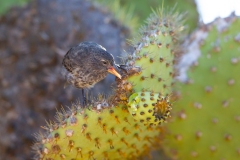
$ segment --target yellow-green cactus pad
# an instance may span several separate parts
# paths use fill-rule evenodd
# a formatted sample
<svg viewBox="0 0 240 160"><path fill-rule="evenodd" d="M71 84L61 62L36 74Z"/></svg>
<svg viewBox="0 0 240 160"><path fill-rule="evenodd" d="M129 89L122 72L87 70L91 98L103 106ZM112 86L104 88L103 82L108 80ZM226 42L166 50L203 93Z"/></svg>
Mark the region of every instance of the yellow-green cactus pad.
<svg viewBox="0 0 240 160"><path fill-rule="evenodd" d="M179 32L183 30L183 27L181 21L181 17L177 14L172 14L171 16L165 15L159 11L151 15L147 22L148 25L141 28L141 36L137 42L133 41L135 49L134 53L129 57L128 65L138 66L141 67L141 73L128 78L128 81L134 84L134 88L135 92L140 92L144 88L149 91L160 92L164 95L171 94L171 90L173 83L175 74L174 63L176 62L177 54L179 51L177 47L178 46Z"/></svg>
<svg viewBox="0 0 240 160"><path fill-rule="evenodd" d="M152 144L160 133L160 128L153 126L147 126L139 121L135 121L129 113L127 108L123 107L103 108L108 105L105 101L104 103L99 103L94 107L96 110L81 109L75 110L74 109L67 113L58 115L59 123L57 124L51 124L48 128L48 133L43 135L38 135L39 142L40 144L35 146L39 153L37 159L48 160L77 159L81 160L90 159L134 159L146 151ZM102 111L98 109L102 107Z"/></svg>
<svg viewBox="0 0 240 160"><path fill-rule="evenodd" d="M182 67L188 62L192 61L193 66L189 68L185 75L179 76L180 80L188 80L184 83L178 83L176 89L179 100L173 105L172 122L166 125L167 131L164 140L163 146L167 154L174 159L183 160L236 160L240 159L240 85L240 18L235 16L224 19L219 18L211 24L203 27L198 30L190 37L191 41L187 44L189 48L188 52L182 59L187 61L178 66Z"/></svg>

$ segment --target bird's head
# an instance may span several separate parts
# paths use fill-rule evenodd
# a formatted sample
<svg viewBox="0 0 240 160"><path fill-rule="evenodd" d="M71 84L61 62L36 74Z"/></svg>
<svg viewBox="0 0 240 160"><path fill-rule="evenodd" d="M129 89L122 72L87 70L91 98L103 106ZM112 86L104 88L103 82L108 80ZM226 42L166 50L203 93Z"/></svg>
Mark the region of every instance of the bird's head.
<svg viewBox="0 0 240 160"><path fill-rule="evenodd" d="M121 75L116 71L115 66L117 65L115 65L113 56L109 53L103 48L100 52L99 51L97 55L96 53L94 57L95 59L95 64L97 65L96 68L97 66L99 71L100 70L104 72L108 72L114 75L120 79L121 79Z"/></svg>
<svg viewBox="0 0 240 160"><path fill-rule="evenodd" d="M94 55L94 61L93 65L95 65L96 69L96 70L100 70L102 72L108 72L114 75L120 79L121 79L121 75L116 71L115 66L116 66L114 62L114 58L113 58L112 54L108 53L105 48L104 48L100 45L96 44L98 45L94 47L94 51L92 52L96 53Z"/></svg>

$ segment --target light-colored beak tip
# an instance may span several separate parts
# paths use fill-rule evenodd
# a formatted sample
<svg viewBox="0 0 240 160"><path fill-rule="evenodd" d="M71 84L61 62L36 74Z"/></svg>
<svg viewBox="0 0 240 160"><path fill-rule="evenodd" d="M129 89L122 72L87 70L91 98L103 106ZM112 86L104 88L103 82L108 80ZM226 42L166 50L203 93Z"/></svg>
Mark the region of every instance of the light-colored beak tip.
<svg viewBox="0 0 240 160"><path fill-rule="evenodd" d="M108 72L114 75L120 79L121 79L121 75L116 71L114 67L109 67Z"/></svg>

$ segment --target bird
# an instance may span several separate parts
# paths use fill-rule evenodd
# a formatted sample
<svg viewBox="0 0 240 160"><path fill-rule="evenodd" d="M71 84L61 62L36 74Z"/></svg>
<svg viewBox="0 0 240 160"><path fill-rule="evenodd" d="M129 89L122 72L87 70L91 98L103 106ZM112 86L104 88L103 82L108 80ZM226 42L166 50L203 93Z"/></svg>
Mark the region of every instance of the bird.
<svg viewBox="0 0 240 160"><path fill-rule="evenodd" d="M86 41L72 47L65 55L63 59L62 64L64 69L63 73L68 84L73 85L73 86L82 90L83 101L83 105L85 108L86 102L86 98L84 93L84 89L88 88L92 88L96 83L102 80L106 77L108 73L110 73L121 79L121 76L119 72L114 68L119 66L115 64L113 56L106 49L100 45L94 42Z"/></svg>

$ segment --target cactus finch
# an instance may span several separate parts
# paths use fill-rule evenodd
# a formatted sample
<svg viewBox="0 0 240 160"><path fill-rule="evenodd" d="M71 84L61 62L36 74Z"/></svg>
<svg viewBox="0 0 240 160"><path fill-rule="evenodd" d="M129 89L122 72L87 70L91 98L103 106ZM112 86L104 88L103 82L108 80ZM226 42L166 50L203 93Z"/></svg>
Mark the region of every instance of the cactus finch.
<svg viewBox="0 0 240 160"><path fill-rule="evenodd" d="M83 102L84 107L85 107L86 99L84 93L84 88L90 88L94 86L94 84L95 84L106 77L108 73L110 73L121 79L121 75L115 70L114 66L117 66L115 65L113 56L109 53L107 52L105 48L98 44L93 42L83 42L78 45L73 47L68 51L64 57L62 64L63 64L65 68L63 73L68 83L82 90Z"/></svg>

